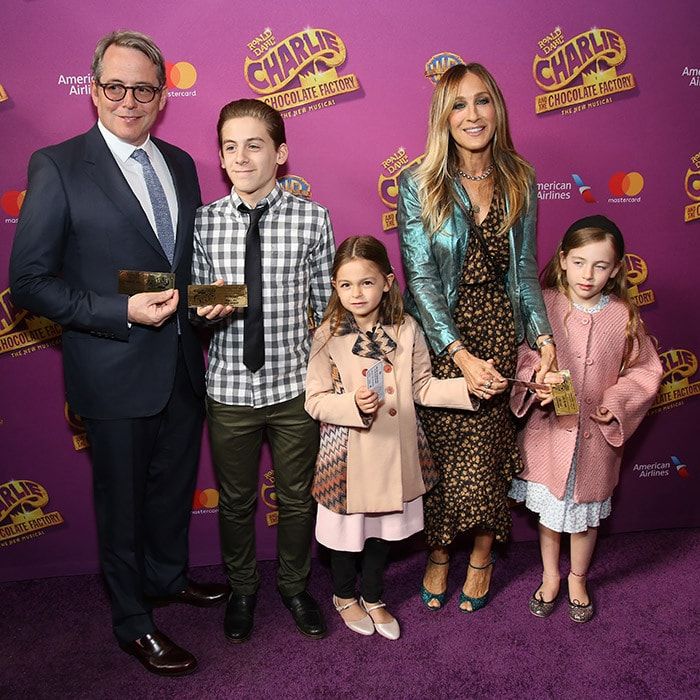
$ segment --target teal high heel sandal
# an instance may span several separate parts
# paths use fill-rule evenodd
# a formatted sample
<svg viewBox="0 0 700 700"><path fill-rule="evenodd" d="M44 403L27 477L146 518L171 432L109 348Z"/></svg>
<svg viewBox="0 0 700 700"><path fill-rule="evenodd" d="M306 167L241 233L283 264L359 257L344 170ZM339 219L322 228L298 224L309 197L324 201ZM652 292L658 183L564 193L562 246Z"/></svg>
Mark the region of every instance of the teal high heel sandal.
<svg viewBox="0 0 700 700"><path fill-rule="evenodd" d="M459 610L464 613L476 612L486 606L490 598L490 590L480 597L474 597L468 596L461 590L458 603ZM483 570L494 565L494 559L492 555L491 561L487 564L479 567L472 565L469 561L468 566L476 570ZM461 607L467 602L471 604L471 609Z"/></svg>
<svg viewBox="0 0 700 700"><path fill-rule="evenodd" d="M423 605L430 611L436 611L442 609L444 606L446 599L447 590L440 593L433 593L427 590L424 585L421 585L420 594ZM438 566L449 565L449 559L444 562L438 562L434 560L429 556L429 561L434 565ZM439 602L438 606L431 605L429 604L434 601Z"/></svg>

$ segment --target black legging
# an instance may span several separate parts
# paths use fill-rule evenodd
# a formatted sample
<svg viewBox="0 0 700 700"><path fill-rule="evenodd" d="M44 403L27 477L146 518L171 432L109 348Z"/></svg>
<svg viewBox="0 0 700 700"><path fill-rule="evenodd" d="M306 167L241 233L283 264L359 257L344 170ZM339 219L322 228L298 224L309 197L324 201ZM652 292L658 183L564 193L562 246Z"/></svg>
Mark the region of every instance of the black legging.
<svg viewBox="0 0 700 700"><path fill-rule="evenodd" d="M361 595L367 603L376 603L381 597L383 589L383 576L390 545L387 541L377 538L368 538L365 543L362 553L331 550L331 568L335 595L340 598L352 598L356 596L355 587L357 572L357 559L361 560Z"/></svg>

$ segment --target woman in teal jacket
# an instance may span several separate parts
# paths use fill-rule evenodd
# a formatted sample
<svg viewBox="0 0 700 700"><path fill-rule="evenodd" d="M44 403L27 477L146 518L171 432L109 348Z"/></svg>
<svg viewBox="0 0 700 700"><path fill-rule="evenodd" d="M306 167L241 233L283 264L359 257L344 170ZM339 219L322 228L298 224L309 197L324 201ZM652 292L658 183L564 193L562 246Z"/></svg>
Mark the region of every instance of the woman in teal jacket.
<svg viewBox="0 0 700 700"><path fill-rule="evenodd" d="M509 410L506 377L513 377L520 341L540 349L539 379L556 364L554 344L537 277L535 233L536 225L536 188L533 168L517 154L512 144L503 97L493 77L482 65L455 65L443 75L432 97L426 153L421 163L399 178L398 224L401 252L407 282L406 309L418 320L430 342L434 375L443 378L464 376L471 393L482 401L480 409L474 413L419 407L419 415L442 480L425 498L425 533L431 549L421 591L423 603L432 611L442 607L446 598L449 546L459 533L470 531L475 535L466 577L459 599L459 609L469 613L486 605L491 576L493 542L507 540L511 525L507 494L511 479L522 467L517 449L514 420Z"/></svg>

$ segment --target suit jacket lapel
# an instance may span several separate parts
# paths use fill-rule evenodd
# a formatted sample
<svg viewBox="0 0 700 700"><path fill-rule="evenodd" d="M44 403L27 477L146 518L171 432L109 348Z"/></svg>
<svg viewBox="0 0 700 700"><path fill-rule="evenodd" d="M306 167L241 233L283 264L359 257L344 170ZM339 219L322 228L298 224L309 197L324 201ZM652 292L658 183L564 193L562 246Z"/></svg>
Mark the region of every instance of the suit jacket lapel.
<svg viewBox="0 0 700 700"><path fill-rule="evenodd" d="M96 125L86 134L85 161L87 173L103 191L106 196L119 208L127 219L157 252L167 259L142 207L131 189L99 131Z"/></svg>

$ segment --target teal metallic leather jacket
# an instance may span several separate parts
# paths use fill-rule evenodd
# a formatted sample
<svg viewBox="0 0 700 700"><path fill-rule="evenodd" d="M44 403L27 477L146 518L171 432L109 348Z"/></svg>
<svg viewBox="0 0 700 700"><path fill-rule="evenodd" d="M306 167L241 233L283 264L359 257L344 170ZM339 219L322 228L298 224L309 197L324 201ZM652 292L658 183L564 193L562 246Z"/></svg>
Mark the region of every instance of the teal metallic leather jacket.
<svg viewBox="0 0 700 700"><path fill-rule="evenodd" d="M447 346L461 337L452 317L457 301L458 290L469 239L470 223L464 211L456 205L452 214L435 234L427 236L421 218L421 209L412 170L403 171L399 179L398 208L397 214L400 248L406 279L405 308L421 325L434 351L441 355ZM513 308L517 344L525 338L534 349L537 336L551 333L539 282L536 258L536 189L531 187L529 208L509 231L510 261L505 277L505 286ZM462 185L456 182L455 193L466 209L471 210L471 203Z"/></svg>

